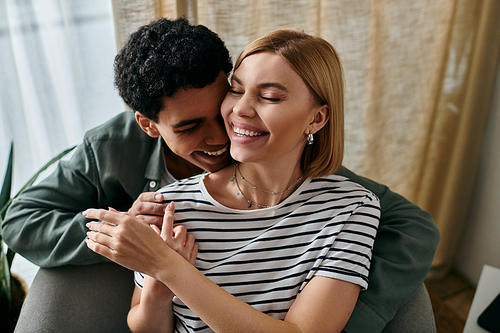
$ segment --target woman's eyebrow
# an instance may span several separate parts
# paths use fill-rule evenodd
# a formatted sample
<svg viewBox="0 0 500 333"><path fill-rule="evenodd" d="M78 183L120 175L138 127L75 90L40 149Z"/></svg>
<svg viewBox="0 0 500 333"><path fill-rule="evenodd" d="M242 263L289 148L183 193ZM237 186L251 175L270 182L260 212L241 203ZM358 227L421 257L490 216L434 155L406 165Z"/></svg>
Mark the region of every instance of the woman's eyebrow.
<svg viewBox="0 0 500 333"><path fill-rule="evenodd" d="M184 120L181 121L176 124L172 125L173 128L176 129L187 126L192 124L199 123L200 123L206 120L206 117L199 117L201 118L196 118L192 119Z"/></svg>
<svg viewBox="0 0 500 333"><path fill-rule="evenodd" d="M233 80L237 82L239 84L241 84L241 81L233 74L231 77L231 81L233 81Z"/></svg>
<svg viewBox="0 0 500 333"><path fill-rule="evenodd" d="M283 85L279 83L271 82L267 83L262 83L258 85L259 88L263 88L272 87L276 88L280 90L283 90L284 92L288 92L288 89Z"/></svg>

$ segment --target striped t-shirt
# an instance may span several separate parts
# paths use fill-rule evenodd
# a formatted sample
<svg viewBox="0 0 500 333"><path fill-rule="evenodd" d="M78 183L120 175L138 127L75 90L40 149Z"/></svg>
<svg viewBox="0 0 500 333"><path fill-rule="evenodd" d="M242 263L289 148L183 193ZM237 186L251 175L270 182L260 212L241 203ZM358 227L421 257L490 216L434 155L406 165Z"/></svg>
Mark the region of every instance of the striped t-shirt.
<svg viewBox="0 0 500 333"><path fill-rule="evenodd" d="M264 313L282 320L298 294L309 280L316 275L338 279L360 285L362 289L367 289L369 267L380 214L379 200L373 193L344 177L335 175L306 181L292 194L277 206L254 210L241 210L225 207L213 199L205 187L203 174L170 185L159 190L164 196L165 202L175 201L175 224L182 224L195 236L199 249L195 265L202 273L228 292ZM211 332L208 326L175 296L173 307L176 318L176 332ZM142 288L143 278L142 273L135 273L136 284Z"/></svg>

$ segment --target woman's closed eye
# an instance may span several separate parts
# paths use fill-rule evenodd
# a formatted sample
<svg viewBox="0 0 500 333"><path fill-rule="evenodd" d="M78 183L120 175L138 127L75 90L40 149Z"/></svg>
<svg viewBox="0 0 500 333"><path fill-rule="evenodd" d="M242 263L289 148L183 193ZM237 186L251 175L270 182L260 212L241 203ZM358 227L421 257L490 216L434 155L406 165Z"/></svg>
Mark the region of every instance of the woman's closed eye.
<svg viewBox="0 0 500 333"><path fill-rule="evenodd" d="M274 103L282 101L281 100L280 98L268 97L262 96L261 98L267 101L274 102Z"/></svg>
<svg viewBox="0 0 500 333"><path fill-rule="evenodd" d="M274 103L280 102L282 99L281 97L273 96L277 94L271 94L268 92L264 92L258 95L257 98L263 100ZM245 91L242 90L238 88L239 89L232 87L229 89L229 93L236 96L241 96L245 94Z"/></svg>
<svg viewBox="0 0 500 333"><path fill-rule="evenodd" d="M236 90L232 88L230 88L229 91L229 93L237 95L243 95L244 93L244 92Z"/></svg>

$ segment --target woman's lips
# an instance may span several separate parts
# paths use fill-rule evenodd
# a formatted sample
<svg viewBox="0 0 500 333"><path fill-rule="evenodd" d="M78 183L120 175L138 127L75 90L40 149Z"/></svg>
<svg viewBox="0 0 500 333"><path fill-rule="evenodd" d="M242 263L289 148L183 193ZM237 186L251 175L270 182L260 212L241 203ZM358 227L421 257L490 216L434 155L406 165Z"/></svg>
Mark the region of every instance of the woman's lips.
<svg viewBox="0 0 500 333"><path fill-rule="evenodd" d="M254 137L261 136L267 134L264 132L259 132L241 128L235 126L234 128L233 126L233 131L237 136L242 137Z"/></svg>

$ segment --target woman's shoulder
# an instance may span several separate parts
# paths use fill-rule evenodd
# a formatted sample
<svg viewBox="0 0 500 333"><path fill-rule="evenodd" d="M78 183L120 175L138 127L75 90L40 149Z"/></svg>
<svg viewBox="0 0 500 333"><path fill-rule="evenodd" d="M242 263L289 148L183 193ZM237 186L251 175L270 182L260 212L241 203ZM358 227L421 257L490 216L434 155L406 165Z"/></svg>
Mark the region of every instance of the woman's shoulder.
<svg viewBox="0 0 500 333"><path fill-rule="evenodd" d="M199 187L200 182L207 173L205 172L206 173L199 174L194 176L179 180L175 182L165 186L159 189L158 192L162 193L177 192L190 191L197 190Z"/></svg>
<svg viewBox="0 0 500 333"><path fill-rule="evenodd" d="M311 179L311 184L318 186L324 186L329 185L334 186L340 188L350 188L367 189L363 186L347 177L335 174L330 175Z"/></svg>
<svg viewBox="0 0 500 333"><path fill-rule="evenodd" d="M354 181L347 177L335 174L326 176L312 179L310 183L310 188L320 191L325 191L343 194L351 193L370 197L378 201L378 197L371 191L359 183Z"/></svg>

